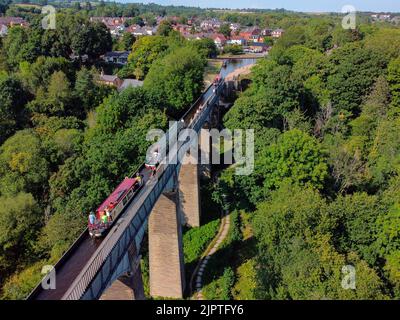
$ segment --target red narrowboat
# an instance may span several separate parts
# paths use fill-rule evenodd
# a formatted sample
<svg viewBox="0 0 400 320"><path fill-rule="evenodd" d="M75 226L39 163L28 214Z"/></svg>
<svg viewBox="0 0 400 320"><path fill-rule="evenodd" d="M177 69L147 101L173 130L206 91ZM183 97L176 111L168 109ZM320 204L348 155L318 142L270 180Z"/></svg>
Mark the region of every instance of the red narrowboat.
<svg viewBox="0 0 400 320"><path fill-rule="evenodd" d="M143 180L140 178L130 178L126 177L118 186L108 197L97 209L95 213L96 218L93 224L89 222L88 225L89 233L91 237L100 237L104 236L113 224L117 219L125 207L133 197L135 193L139 191L143 184Z"/></svg>

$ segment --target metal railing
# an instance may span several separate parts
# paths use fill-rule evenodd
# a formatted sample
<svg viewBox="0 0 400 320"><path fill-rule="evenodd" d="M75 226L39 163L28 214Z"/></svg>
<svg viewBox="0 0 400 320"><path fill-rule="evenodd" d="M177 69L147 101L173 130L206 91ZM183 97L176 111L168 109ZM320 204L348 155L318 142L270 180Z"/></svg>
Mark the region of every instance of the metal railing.
<svg viewBox="0 0 400 320"><path fill-rule="evenodd" d="M129 204L125 210L129 211L124 217L125 219L116 224L94 255L78 276L64 295L62 299L70 300L85 299L98 299L110 280L114 272L130 245L135 239L141 227L147 220L155 203L161 194L169 180L179 171L180 165L178 161L177 164L171 164L163 165L157 174L159 180L153 185L146 185L137 196L134 204ZM203 105L204 108L200 114L196 115L190 120L189 127L198 132L210 112L212 107L216 100L223 83L216 86L216 91L207 99ZM138 171L133 174L134 176Z"/></svg>

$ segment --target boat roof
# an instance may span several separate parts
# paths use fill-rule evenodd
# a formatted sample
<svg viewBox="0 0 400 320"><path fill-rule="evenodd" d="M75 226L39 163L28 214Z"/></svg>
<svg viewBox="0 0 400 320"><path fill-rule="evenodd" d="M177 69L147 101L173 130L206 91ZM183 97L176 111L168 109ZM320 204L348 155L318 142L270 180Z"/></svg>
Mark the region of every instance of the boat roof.
<svg viewBox="0 0 400 320"><path fill-rule="evenodd" d="M128 190L133 186L136 181L136 178L125 178L118 186L108 197L97 209L96 211L99 212L105 210L108 205L112 202L116 204L120 201L127 191Z"/></svg>

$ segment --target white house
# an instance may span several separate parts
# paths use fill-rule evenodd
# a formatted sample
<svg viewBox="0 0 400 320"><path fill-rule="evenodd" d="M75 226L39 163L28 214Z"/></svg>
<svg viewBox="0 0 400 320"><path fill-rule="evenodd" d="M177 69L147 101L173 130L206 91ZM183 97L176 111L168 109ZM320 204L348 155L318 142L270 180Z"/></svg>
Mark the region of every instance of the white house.
<svg viewBox="0 0 400 320"><path fill-rule="evenodd" d="M246 44L246 40L242 37L238 36L234 36L232 37L228 40L226 42L227 44L232 45L240 45L242 46Z"/></svg>
<svg viewBox="0 0 400 320"><path fill-rule="evenodd" d="M271 36L274 38L279 38L283 35L284 31L283 29L277 29L271 32Z"/></svg>

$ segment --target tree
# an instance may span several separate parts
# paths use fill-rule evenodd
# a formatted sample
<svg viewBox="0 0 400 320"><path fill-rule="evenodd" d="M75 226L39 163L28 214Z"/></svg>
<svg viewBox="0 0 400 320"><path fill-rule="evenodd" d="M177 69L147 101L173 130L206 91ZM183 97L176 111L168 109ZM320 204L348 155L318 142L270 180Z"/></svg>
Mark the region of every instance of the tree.
<svg viewBox="0 0 400 320"><path fill-rule="evenodd" d="M282 53L288 48L295 45L303 45L306 41L306 31L305 27L301 26L292 26L286 30L282 37L276 42L273 48L270 52L270 56L275 60L279 62L282 61L281 58Z"/></svg>
<svg viewBox="0 0 400 320"><path fill-rule="evenodd" d="M52 74L50 78L50 82L47 90L48 98L51 102L55 108L51 111L53 112L64 111L68 105L68 101L70 97L70 87L71 85L68 80L65 74L61 71L57 71Z"/></svg>
<svg viewBox="0 0 400 320"><path fill-rule="evenodd" d="M76 32L72 38L71 46L74 52L80 56L87 54L90 59L94 59L107 52L111 50L112 46L112 40L110 32L104 24L95 22L97 23L90 23L85 25L81 25L76 27Z"/></svg>
<svg viewBox="0 0 400 320"><path fill-rule="evenodd" d="M233 45L226 45L223 50L224 50L224 53L229 53L233 55L237 55L243 52L242 46L235 44L231 44Z"/></svg>
<svg viewBox="0 0 400 320"><path fill-rule="evenodd" d="M162 36L168 36L171 31L173 30L172 27L171 22L170 22L167 20L163 20L159 25L157 31L157 35Z"/></svg>
<svg viewBox="0 0 400 320"><path fill-rule="evenodd" d="M299 238L303 238L307 230L318 231L318 226L323 224L325 202L317 192L308 187L304 188L287 184L284 184L276 191L271 194L270 200L260 203L254 217L252 225L258 243L259 253L257 257L257 264L259 268L257 275L258 280L261 285L258 291L259 298L269 298L276 295L276 290L280 283L279 273L283 262L283 252L287 251L288 247L295 237Z"/></svg>
<svg viewBox="0 0 400 320"><path fill-rule="evenodd" d="M48 163L43 157L41 149L41 144L39 138L29 130L22 130L6 140L0 149L0 191L2 195L8 195L15 194L22 191L31 193L35 196L39 196L46 184L48 173Z"/></svg>
<svg viewBox="0 0 400 320"><path fill-rule="evenodd" d="M159 98L160 101L166 101L170 114L175 114L183 111L186 106L187 108L201 92L203 85L203 75L205 64L205 59L193 49L188 47L177 49L166 56L156 61L152 66L144 82L144 87L152 94Z"/></svg>
<svg viewBox="0 0 400 320"><path fill-rule="evenodd" d="M36 93L36 99L30 102L28 106L29 109L34 112L43 113L49 115L56 115L61 116L70 114L72 110L71 109L73 99L70 89L71 85L66 76L62 71L55 71L50 77L49 84L46 92L42 87Z"/></svg>
<svg viewBox="0 0 400 320"><path fill-rule="evenodd" d="M41 221L39 206L38 205L31 194L25 193L18 193L8 196L0 196L1 205L0 212L2 218L0 222L0 270L3 277L13 271L20 265L29 261L29 254L32 253L32 244L36 237L36 234Z"/></svg>
<svg viewBox="0 0 400 320"><path fill-rule="evenodd" d="M14 26L16 27L9 28L7 37L3 40L3 49L6 54L6 61L9 67L12 69L16 68L21 61L28 60L29 53L26 48L26 44L28 43L28 35L27 31L23 28L18 26Z"/></svg>
<svg viewBox="0 0 400 320"><path fill-rule="evenodd" d="M152 64L161 54L167 50L168 46L165 38L160 36L145 36L138 39L134 44L132 48L132 52L129 56L128 61L128 65L130 69L134 70L134 73L138 79L142 79L148 72Z"/></svg>
<svg viewBox="0 0 400 320"><path fill-rule="evenodd" d="M353 29L343 29L340 25L333 30L332 35L332 43L334 46L341 47L349 43L354 42L361 40L362 40L363 36L359 29Z"/></svg>
<svg viewBox="0 0 400 320"><path fill-rule="evenodd" d="M133 17L133 18L129 20L129 25L140 25L138 26L142 27L144 26L144 22L142 18L140 16L137 16Z"/></svg>
<svg viewBox="0 0 400 320"><path fill-rule="evenodd" d="M37 94L38 89L45 90L49 85L50 80L52 75L57 71L62 71L66 75L69 82L71 82L74 78L74 70L71 63L67 59L60 57L47 57L41 56L32 64L25 62L20 63L20 67L19 74L24 84L29 90L33 94Z"/></svg>
<svg viewBox="0 0 400 320"><path fill-rule="evenodd" d="M7 279L2 288L2 294L1 299L8 300L24 300L29 294L32 290L43 278L43 274L41 273L43 265L45 265L47 261L39 261L30 266L16 274Z"/></svg>
<svg viewBox="0 0 400 320"><path fill-rule="evenodd" d="M376 80L382 73L382 71L386 66L385 58L378 53L368 49L363 48L358 44L351 44L334 51L330 58L330 74L327 80L328 88L331 93L331 99L335 108L337 113L344 111L348 112L353 115L358 115L362 99Z"/></svg>
<svg viewBox="0 0 400 320"><path fill-rule="evenodd" d="M324 182L328 174L326 160L321 147L316 139L297 129L286 132L279 137L277 143L267 147L257 160L256 165L257 169L257 174L261 176L264 182L264 188L266 191L277 187L281 184L283 180L302 185L310 185L321 190L324 186Z"/></svg>
<svg viewBox="0 0 400 320"><path fill-rule="evenodd" d="M265 38L264 36L264 43L269 46L273 46L274 42L272 37L270 37L266 36Z"/></svg>
<svg viewBox="0 0 400 320"><path fill-rule="evenodd" d="M95 75L93 70L89 70L86 68L81 68L76 74L76 79L74 89L75 93L82 103L83 109L87 112L92 109L96 107L101 103L104 98L108 93L108 90L103 90L99 87L95 81Z"/></svg>
<svg viewBox="0 0 400 320"><path fill-rule="evenodd" d="M301 108L301 100L303 93L303 89L301 83L298 78L294 77L289 66L285 65L280 65L271 60L261 60L252 70L252 77L253 83L243 96L239 98L225 116L224 119L227 127L234 128L239 128L234 126L243 121L252 125L247 128L253 128L274 127L284 129L285 116L290 112L295 109Z"/></svg>
<svg viewBox="0 0 400 320"><path fill-rule="evenodd" d="M400 233L397 225L400 223L400 206L398 201L394 200L395 204L389 207L387 211L381 211L376 221L375 229L376 231L376 247L378 256L383 260L383 269L387 278L392 283L395 298L400 297L400 277L399 279L400 271L399 255L400 245Z"/></svg>
<svg viewBox="0 0 400 320"><path fill-rule="evenodd" d="M332 47L332 37L331 32L333 25L333 23L327 19L311 19L310 23L308 23L305 31L307 40L306 41L306 45L307 47L321 51L326 51Z"/></svg>
<svg viewBox="0 0 400 320"><path fill-rule="evenodd" d="M290 248L282 268L282 284L277 290L279 297L285 297L293 299L320 299L324 300L329 299L358 299L362 300L369 299L385 299L389 298L384 294L384 284L376 272L355 254L351 253L346 256L338 253L329 241L329 235L324 235L318 234L314 237L305 241L294 241ZM343 280L342 268L346 263L352 265L355 269L356 275L356 286L357 290L347 290L343 288L341 284Z"/></svg>
<svg viewBox="0 0 400 320"><path fill-rule="evenodd" d="M70 210L76 214L88 211L100 203L124 177L132 173L143 160L150 143L145 138L149 128L165 128L167 124L167 119L164 113L158 109L158 103L151 98L143 88L128 88L119 94L115 93L103 102L96 110L97 120L95 125L86 131L81 156L75 155L65 161L65 163L60 169L50 180L50 197L56 213L63 213Z"/></svg>
<svg viewBox="0 0 400 320"><path fill-rule="evenodd" d="M374 265L377 258L377 252L375 244L377 235L376 230L376 221L383 209L380 205L376 196L370 196L365 193L356 193L352 195L340 196L333 202L329 206L329 212L336 220L336 229L334 232L333 239L337 248L341 252L347 252L354 251L364 260L370 265Z"/></svg>
<svg viewBox="0 0 400 320"><path fill-rule="evenodd" d="M207 58L212 58L218 55L218 50L213 40L208 38L203 38L205 39L194 40L196 41L191 41L190 43L198 52L202 54Z"/></svg>
<svg viewBox="0 0 400 320"><path fill-rule="evenodd" d="M61 35L61 30L59 29L54 30L53 28L45 30L41 39L41 45L44 55L48 56L68 58L71 52L70 44L64 40L65 36Z"/></svg>
<svg viewBox="0 0 400 320"><path fill-rule="evenodd" d="M22 127L24 123L23 115L24 111L24 106L28 98L28 94L24 90L20 81L13 77L8 76L0 80L0 144L18 129Z"/></svg>
<svg viewBox="0 0 400 320"><path fill-rule="evenodd" d="M123 50L128 51L130 51L132 48L132 46L136 40L134 35L129 32L124 32L121 40L123 48Z"/></svg>
<svg viewBox="0 0 400 320"><path fill-rule="evenodd" d="M220 33L224 35L224 36L228 38L229 36L230 38L231 32L230 25L228 24L222 24L219 30Z"/></svg>
<svg viewBox="0 0 400 320"><path fill-rule="evenodd" d="M375 271L371 268L353 252L344 255L337 252L331 240L331 233L335 225L335 218L331 216L324 199L314 189L285 184L281 188L271 193L271 198L267 201L260 204L255 214L253 226L259 249L257 257L258 271L257 275L260 286L257 291L258 298L289 299L382 299L387 298L383 292L383 283ZM345 290L341 285L343 276L342 267L348 264L355 266L357 277L357 290Z"/></svg>
<svg viewBox="0 0 400 320"><path fill-rule="evenodd" d="M400 45L400 30L397 28L389 28L381 27L375 31L365 39L364 43L366 48L369 49L380 52L383 56L384 55L386 60L396 59L398 56L398 49Z"/></svg>
<svg viewBox="0 0 400 320"><path fill-rule="evenodd" d="M0 3L0 14L4 14L8 8L10 3L11 3L11 0L1 0Z"/></svg>
<svg viewBox="0 0 400 320"><path fill-rule="evenodd" d="M400 163L400 148L397 142L400 138L400 118L395 118L397 119L381 121L377 127L375 133L375 137L369 153L367 157L368 165L368 169L372 177L371 185L377 187L385 187L392 176L393 177L399 175L400 169L399 165Z"/></svg>
<svg viewBox="0 0 400 320"><path fill-rule="evenodd" d="M387 78L389 83L390 91L392 98L392 107L394 108L393 112L400 113L400 58L391 61L388 67L388 74Z"/></svg>

